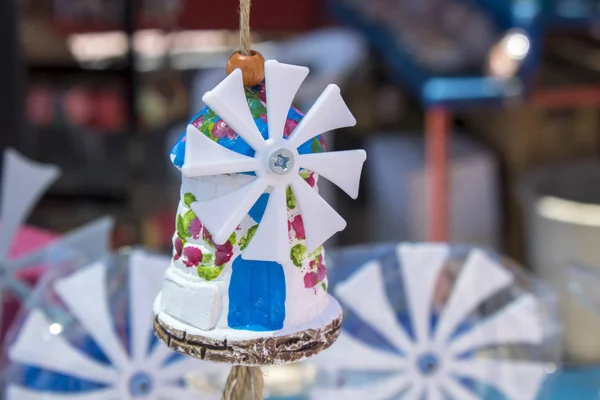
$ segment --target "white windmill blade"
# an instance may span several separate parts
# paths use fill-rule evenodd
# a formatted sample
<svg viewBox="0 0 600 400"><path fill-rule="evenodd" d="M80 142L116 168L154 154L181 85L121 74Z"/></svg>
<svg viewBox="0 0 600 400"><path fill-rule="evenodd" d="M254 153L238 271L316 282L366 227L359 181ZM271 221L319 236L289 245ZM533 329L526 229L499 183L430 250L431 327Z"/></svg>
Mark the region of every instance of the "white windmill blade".
<svg viewBox="0 0 600 400"><path fill-rule="evenodd" d="M343 331L337 340L335 346L332 346L326 353L322 353L312 358L311 363L317 366L320 370L329 371L349 370L376 371L402 370L407 367L407 361L399 355L377 349L366 345L362 342L354 338L349 334Z"/></svg>
<svg viewBox="0 0 600 400"><path fill-rule="evenodd" d="M114 226L114 219L110 217L102 217L74 230L59 238L59 240L41 249L28 254L18 259L8 263L9 268L15 270L47 261L56 262L64 257L68 257L74 252L85 257L88 260L93 260L101 258L105 256L109 253L111 246L111 232Z"/></svg>
<svg viewBox="0 0 600 400"><path fill-rule="evenodd" d="M426 399L429 400L445 400L445 397L440 388L436 385L429 385L426 390Z"/></svg>
<svg viewBox="0 0 600 400"><path fill-rule="evenodd" d="M18 228L50 184L58 178L60 171L57 167L36 163L25 158L12 149L7 149L4 154L2 177L2 194L0 208L1 229L0 236L0 260L7 260L10 247Z"/></svg>
<svg viewBox="0 0 600 400"><path fill-rule="evenodd" d="M344 304L404 354L410 354L413 343L399 323L393 308L387 297L383 278L379 261L370 261L346 281L339 284L335 287L335 294ZM368 296L364 288L369 288Z"/></svg>
<svg viewBox="0 0 600 400"><path fill-rule="evenodd" d="M52 393L46 392L42 393L14 385L10 385L7 390L6 397L7 400L115 400L121 398L118 389L100 389L92 391L79 393Z"/></svg>
<svg viewBox="0 0 600 400"><path fill-rule="evenodd" d="M165 386L158 389L157 396L159 400L169 400L173 399L182 400L215 400L219 397L209 394L204 394L185 389L181 387L173 386Z"/></svg>
<svg viewBox="0 0 600 400"><path fill-rule="evenodd" d="M211 91L207 92L203 97L203 101L226 123L256 151L262 150L266 145L264 140L255 123L246 99L241 69L236 69Z"/></svg>
<svg viewBox="0 0 600 400"><path fill-rule="evenodd" d="M191 208L212 235L214 241L218 244L222 244L226 242L242 220L266 189L267 185L265 178L258 177L244 186L226 195L207 200L195 202L191 204ZM229 210L226 212L215 212L215 210Z"/></svg>
<svg viewBox="0 0 600 400"><path fill-rule="evenodd" d="M503 289L511 285L514 281L513 275L500 266L481 250L472 250L455 284L450 297L440 316L435 335L435 341L439 344L447 340L464 318L486 299Z"/></svg>
<svg viewBox="0 0 600 400"><path fill-rule="evenodd" d="M430 340L430 316L432 311L431 306L438 278L450 253L449 246L444 244L436 245L428 245L425 252L422 245L416 245L402 244L396 247L397 257L401 262L402 266L401 271L411 317L417 342L424 347Z"/></svg>
<svg viewBox="0 0 600 400"><path fill-rule="evenodd" d="M263 217L253 237L248 246L242 254L243 258L249 260L256 260L271 261L283 264L289 257L288 219L287 217L286 194L286 188L283 186L272 187L269 197L268 203Z"/></svg>
<svg viewBox="0 0 600 400"><path fill-rule="evenodd" d="M316 400L354 400L377 399L395 399L411 385L411 376L407 374L405 375L399 375L384 379L376 383L355 387L346 387L338 389L313 389L310 393L310 398Z"/></svg>
<svg viewBox="0 0 600 400"><path fill-rule="evenodd" d="M422 400L425 391L425 387L423 381L419 381L414 383L408 391L402 396L402 400Z"/></svg>
<svg viewBox="0 0 600 400"><path fill-rule="evenodd" d="M254 158L237 153L213 141L198 130L197 128L190 124L187 128L186 138L185 161L182 170L183 175L187 177L195 177L235 173L254 171L258 168L258 161Z"/></svg>
<svg viewBox="0 0 600 400"><path fill-rule="evenodd" d="M463 354L468 351L494 345L523 344L529 344L536 345L541 343L544 338L544 334L540 321L536 318L531 318L532 315L536 315L539 311L538 307L539 303L534 296L530 294L526 294L499 311L478 324L469 331L463 334L449 344L449 351L456 356Z"/></svg>
<svg viewBox="0 0 600 400"><path fill-rule="evenodd" d="M325 90L289 137L290 145L295 147L299 147L304 143L320 134L340 128L354 126L356 121L340 94L340 89L337 85L331 84Z"/></svg>
<svg viewBox="0 0 600 400"><path fill-rule="evenodd" d="M153 322L153 303L163 284L163 280L158 278L164 276L165 265L169 262L168 258L149 255L142 251L135 251L130 255L129 270L129 278L128 276L130 298L129 305L130 325L132 340L132 348L131 355L132 363L139 368L144 366L150 342Z"/></svg>
<svg viewBox="0 0 600 400"><path fill-rule="evenodd" d="M457 379L463 377L482 382L495 387L509 398L516 400L533 400L545 376L544 363L538 362L495 360L463 357L467 350L477 350L490 345L503 345L520 344L541 345L544 339L543 326L539 317L538 300L531 294L521 295L507 306L482 320L456 338L451 335L478 305L502 289L513 283L513 275L482 252L472 251L463 266L460 277L454 285L445 312L440 318L438 325L446 318L438 343L430 339L430 324L432 295L444 265L451 257L449 245L400 245L395 248L396 256L402 267L401 271L414 333L419 341L414 343L400 324L393 308L387 298L380 261L376 259L365 264L347 280L337 285L335 292L347 308L403 353L405 364L400 368L384 364L388 361L379 354L382 350L361 342L349 345L341 335L340 344L344 346L324 353L317 366L328 372L361 371L360 360L369 367L376 362L380 364L382 372L387 371L393 376L410 376L411 387L397 398L417 400L428 399L473 400L479 398ZM374 400L382 400L392 396L364 395ZM387 355L392 363L397 354L390 350Z"/></svg>
<svg viewBox="0 0 600 400"><path fill-rule="evenodd" d="M546 374L544 366L538 363L532 363L521 361L493 360L487 359L477 359L473 360L466 360L454 361L448 367L454 374L474 379L488 384L493 386L512 400L530 400L534 399Z"/></svg>
<svg viewBox="0 0 600 400"><path fill-rule="evenodd" d="M66 278L58 280L54 286L57 293L73 314L115 366L120 369L124 369L128 362L127 354L113 327L111 314L108 308L108 297L106 291L106 265L101 262L96 262Z"/></svg>
<svg viewBox="0 0 600 400"><path fill-rule="evenodd" d="M348 151L342 151L322 153L304 154L299 156L299 166L314 172L327 179L345 191L351 198L355 199L358 197L360 180L363 165L366 159L366 152L363 150L352 150Z"/></svg>
<svg viewBox="0 0 600 400"><path fill-rule="evenodd" d="M119 379L119 372L87 356L70 346L61 335L55 335L49 332L50 323L40 311L36 309L30 312L15 342L8 351L9 359L14 362L37 367L67 375L75 376L95 382L110 384L115 384Z"/></svg>
<svg viewBox="0 0 600 400"><path fill-rule="evenodd" d="M151 352L147 357L145 361L146 365L150 368L158 369L162 367L168 358L169 359L173 354L173 351L166 346L162 346L158 345L154 346Z"/></svg>
<svg viewBox="0 0 600 400"><path fill-rule="evenodd" d="M274 60L269 60L264 63L265 73L265 78L266 96L268 108L268 126L269 138L273 140L278 140L282 138L288 113L297 92L309 73L309 69L305 67L291 65L279 63Z"/></svg>
<svg viewBox="0 0 600 400"><path fill-rule="evenodd" d="M169 393L177 394L176 398L190 398L191 391L178 386L189 372L215 369L211 365L180 357L166 362L174 353L165 346L155 346L150 350L153 296L160 288L169 258L137 251L127 255L129 262L127 280L117 278L116 284L129 286L117 288L129 294L126 298L130 311L126 322L130 326L131 359L126 352L121 339L115 334L116 328L109 307L106 288L114 285L113 275L107 276L107 268L120 267L121 263L93 264L49 285L59 296L67 310L77 319L88 334L108 358L110 365L98 361L87 353L89 349L77 347L68 341L69 329L56 335L48 319L37 309L31 311L12 346L8 351L10 360L27 368L33 367L64 375L69 379L82 379L107 385L105 389L81 392L71 392L71 387L64 387L61 392L52 391L52 382L47 382L46 389L41 389L28 383L25 392L15 389L17 397L22 393L28 398L43 399L65 399L86 400L131 398L134 389L147 391L149 387L141 388L146 382L151 381L150 391L141 397L151 399L170 399ZM176 387L171 393L170 386ZM13 400L23 400L23 396Z"/></svg>
<svg viewBox="0 0 600 400"><path fill-rule="evenodd" d="M465 387L454 379L446 376L442 376L444 377L440 377L440 385L443 389L450 397L451 400L479 400L479 397Z"/></svg>
<svg viewBox="0 0 600 400"><path fill-rule="evenodd" d="M346 221L303 179L298 175L292 182L292 189L301 212L306 236L306 242L307 250L310 254L336 233L346 228Z"/></svg>

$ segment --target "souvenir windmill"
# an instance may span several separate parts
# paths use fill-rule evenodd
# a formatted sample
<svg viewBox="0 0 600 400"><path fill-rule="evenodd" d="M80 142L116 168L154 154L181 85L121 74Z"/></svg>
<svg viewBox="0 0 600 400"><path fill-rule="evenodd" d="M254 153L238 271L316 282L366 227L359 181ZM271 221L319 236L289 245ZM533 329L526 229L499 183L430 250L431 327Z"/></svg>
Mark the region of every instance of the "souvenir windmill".
<svg viewBox="0 0 600 400"><path fill-rule="evenodd" d="M33 266L39 266L44 259L51 255L56 257L70 249L77 249L78 253L90 256L101 256L108 253L110 243L109 234L112 227L112 221L108 218L103 218L76 230L62 237L58 237L54 243L36 250L16 259L9 257L9 253L12 248L21 244L14 242L18 235L18 231L30 212L45 190L59 175L59 170L55 166L39 164L28 160L21 156L15 151L8 149L4 155L2 178L2 195L0 209L0 305L5 295L5 291L9 291L17 296L20 300L25 300L31 292L29 285L19 279L18 272ZM4 308L0 307L0 321L2 321L1 313Z"/></svg>
<svg viewBox="0 0 600 400"><path fill-rule="evenodd" d="M305 117L291 105L295 94L309 72L307 68L263 60L261 55L250 50L243 38L242 52L233 54L227 65L228 77L202 98L208 106L193 119L172 153L172 162L182 170L183 179L174 240L173 260L166 274L163 288L155 303L155 333L171 348L181 353L208 361L234 364L223 398L262 398L262 377L259 368L246 368L295 362L312 356L329 347L338 336L341 324L341 308L335 299L327 293L327 281L322 244L331 236L345 228L346 222L317 192L318 175L325 177L353 197L357 197L361 170L367 155L362 150L326 153L321 134L331 130L354 125L355 120L342 99L338 86L329 85ZM242 1L242 20L247 21L248 2Z"/></svg>
<svg viewBox="0 0 600 400"><path fill-rule="evenodd" d="M312 399L379 400L394 398L435 400L440 399L467 400L482 398L480 388L490 387L507 399L534 400L547 374L550 357L543 358L540 350L549 343L548 339L556 335L557 318L542 300L529 291L516 291L518 277L495 257L480 250L471 250L456 258L448 245L400 244L369 261L356 272L335 287L335 292L350 313L362 323L348 326L351 332L344 331L333 349L313 359L321 370L329 372L343 381L343 375L357 370L364 374L380 374L382 379L360 384L351 384L312 390ZM500 358L490 348L524 346L530 350L517 356ZM398 308L405 309L405 313L397 312ZM449 276L458 273L454 281ZM404 299L397 296L404 291ZM554 319L555 325L547 323Z"/></svg>
<svg viewBox="0 0 600 400"><path fill-rule="evenodd" d="M8 349L9 358L7 400L59 399L204 399L183 382L187 374L200 372L206 375L224 372L219 366L180 356L157 342L152 333L152 302L162 284L168 258L147 253L141 250L116 255L109 259L100 260L79 269L57 271L37 291L45 298L55 299L50 301L33 301L33 307L26 316L14 340ZM58 318L48 315L49 304L62 310Z"/></svg>

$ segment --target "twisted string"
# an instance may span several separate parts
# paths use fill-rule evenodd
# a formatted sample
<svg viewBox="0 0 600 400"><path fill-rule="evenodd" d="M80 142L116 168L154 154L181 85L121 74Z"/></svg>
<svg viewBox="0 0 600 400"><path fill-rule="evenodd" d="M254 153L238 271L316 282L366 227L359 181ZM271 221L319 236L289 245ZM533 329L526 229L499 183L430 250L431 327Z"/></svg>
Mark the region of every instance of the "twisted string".
<svg viewBox="0 0 600 400"><path fill-rule="evenodd" d="M251 55L251 49L250 26L250 18L251 0L240 0L240 6L239 10L240 16L240 30L239 28L240 45L239 50L241 54L247 56Z"/></svg>
<svg viewBox="0 0 600 400"><path fill-rule="evenodd" d="M263 400L264 381L262 372L259 367L233 366L229 375L221 399L222 400Z"/></svg>

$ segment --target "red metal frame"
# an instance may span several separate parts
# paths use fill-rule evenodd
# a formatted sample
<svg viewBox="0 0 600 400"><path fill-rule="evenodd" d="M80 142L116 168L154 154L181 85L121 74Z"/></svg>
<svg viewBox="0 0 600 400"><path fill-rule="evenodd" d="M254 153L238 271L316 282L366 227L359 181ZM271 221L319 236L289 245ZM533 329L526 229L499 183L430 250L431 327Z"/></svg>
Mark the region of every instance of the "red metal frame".
<svg viewBox="0 0 600 400"><path fill-rule="evenodd" d="M448 238L448 174L447 167L448 139L450 135L451 123L451 114L449 110L445 108L431 108L426 110L425 120L426 140L428 189L427 192L430 212L428 214L428 241L445 242Z"/></svg>
<svg viewBox="0 0 600 400"><path fill-rule="evenodd" d="M448 146L451 130L452 111L446 108L431 108L426 110L425 127L427 148L428 196L428 240L436 242L441 241L448 241L449 214L448 175ZM574 107L600 107L600 86L575 86L573 87L535 90L529 98L528 103L543 109L556 109Z"/></svg>

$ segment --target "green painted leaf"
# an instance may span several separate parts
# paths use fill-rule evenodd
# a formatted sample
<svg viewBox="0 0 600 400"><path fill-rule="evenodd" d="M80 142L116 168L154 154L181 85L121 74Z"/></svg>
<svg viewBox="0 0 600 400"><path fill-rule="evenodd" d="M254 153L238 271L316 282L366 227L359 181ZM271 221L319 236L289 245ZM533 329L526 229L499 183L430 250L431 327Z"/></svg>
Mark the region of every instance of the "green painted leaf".
<svg viewBox="0 0 600 400"><path fill-rule="evenodd" d="M239 244L242 251L246 249L254 235L258 227L258 223L249 228L247 236L240 238Z"/></svg>
<svg viewBox="0 0 600 400"><path fill-rule="evenodd" d="M286 199L287 207L290 209L295 209L296 207L296 200L291 188L291 187L288 186L286 190Z"/></svg>
<svg viewBox="0 0 600 400"><path fill-rule="evenodd" d="M186 235L186 237L190 237L193 235L189 232L189 228L191 223L196 217L195 213L193 211L189 210L188 210L185 214L183 218L183 227L185 231Z"/></svg>
<svg viewBox="0 0 600 400"><path fill-rule="evenodd" d="M306 248L305 246L301 244L297 244L291 248L290 255L291 260L294 264L297 267L301 267L303 261L306 257Z"/></svg>
<svg viewBox="0 0 600 400"><path fill-rule="evenodd" d="M236 242L236 232L233 232L231 236L230 236L228 240L231 244L233 246L235 246Z"/></svg>
<svg viewBox="0 0 600 400"><path fill-rule="evenodd" d="M320 256L323 249L322 245L321 247L320 245L314 252L309 255L309 258L314 258L312 259L318 260L319 255Z"/></svg>
<svg viewBox="0 0 600 400"><path fill-rule="evenodd" d="M200 277L209 282L217 278L221 273L223 269L223 267L206 266L198 266L197 268L197 272Z"/></svg>
<svg viewBox="0 0 600 400"><path fill-rule="evenodd" d="M265 107L258 97L259 96L253 95L247 95L247 101L252 115L254 119L260 118L260 116L267 113L267 111Z"/></svg>
<svg viewBox="0 0 600 400"><path fill-rule="evenodd" d="M322 281L321 285L325 293L326 291L327 293L327 285L323 282Z"/></svg>
<svg viewBox="0 0 600 400"><path fill-rule="evenodd" d="M219 138L215 138L212 134L215 123L212 121L206 121L206 119L202 125L201 125L200 129L203 134L208 137L212 140L215 141Z"/></svg>
<svg viewBox="0 0 600 400"><path fill-rule="evenodd" d="M320 153L324 152L324 149L322 145L317 137L316 137L312 139L311 146L311 151L314 153Z"/></svg>
<svg viewBox="0 0 600 400"><path fill-rule="evenodd" d="M180 213L179 215L178 213L176 221L176 226L177 232L179 237L183 239L191 237L191 235L185 228L184 224L184 220Z"/></svg>
<svg viewBox="0 0 600 400"><path fill-rule="evenodd" d="M196 202L197 200L194 194L192 193L185 193L184 196L184 205L185 203L187 207L190 208L192 203Z"/></svg>
<svg viewBox="0 0 600 400"><path fill-rule="evenodd" d="M217 118L218 118L218 116L212 109L208 108L204 116L204 120L213 120Z"/></svg>
<svg viewBox="0 0 600 400"><path fill-rule="evenodd" d="M203 256L202 260L202 264L211 264L213 259L213 254L209 253L204 253Z"/></svg>

